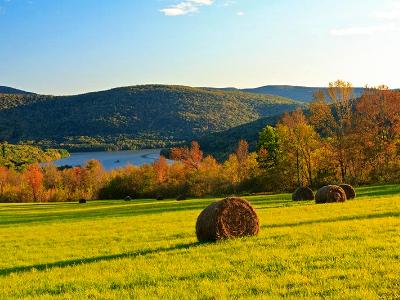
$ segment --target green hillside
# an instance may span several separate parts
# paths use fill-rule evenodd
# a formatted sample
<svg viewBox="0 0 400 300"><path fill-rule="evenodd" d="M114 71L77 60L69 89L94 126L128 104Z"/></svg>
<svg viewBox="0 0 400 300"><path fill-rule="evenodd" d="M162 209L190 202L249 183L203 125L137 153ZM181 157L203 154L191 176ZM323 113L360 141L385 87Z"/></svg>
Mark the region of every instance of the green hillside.
<svg viewBox="0 0 400 300"><path fill-rule="evenodd" d="M122 149L152 147L160 147L199 138L206 133L222 131L266 117L272 116L293 109L301 103L283 97L246 93L238 91L221 91L203 88L176 86L148 85L119 88L106 91L70 96L9 95L5 94L0 95L0 139L12 142L35 141L47 147L60 146L71 149L82 148L115 148Z"/></svg>
<svg viewBox="0 0 400 300"><path fill-rule="evenodd" d="M238 142L242 139L246 140L249 144L249 150L252 151L256 150L256 145L259 137L259 133L266 125L275 125L279 121L280 115L262 118L224 131L208 134L200 138L198 141L202 149L206 154L210 154L221 161L226 160L229 154L234 152L237 146Z"/></svg>
<svg viewBox="0 0 400 300"><path fill-rule="evenodd" d="M0 94L28 94L32 94L32 93L18 89L13 88L5 86L0 86Z"/></svg>
<svg viewBox="0 0 400 300"><path fill-rule="evenodd" d="M327 93L327 87L309 87L301 86L279 85L268 85L270 86L265 86L254 88L244 89L241 91L260 94L267 94L285 97L299 101L306 102L312 102L314 93L318 91L323 91ZM357 97L361 96L365 88L355 87L354 90L354 95Z"/></svg>
<svg viewBox="0 0 400 300"><path fill-rule="evenodd" d="M43 149L29 145L14 145L6 143L0 143L0 167L6 167L12 169L22 170L23 169L30 164L46 162L67 157L70 155L67 151L60 149L59 150L53 149Z"/></svg>

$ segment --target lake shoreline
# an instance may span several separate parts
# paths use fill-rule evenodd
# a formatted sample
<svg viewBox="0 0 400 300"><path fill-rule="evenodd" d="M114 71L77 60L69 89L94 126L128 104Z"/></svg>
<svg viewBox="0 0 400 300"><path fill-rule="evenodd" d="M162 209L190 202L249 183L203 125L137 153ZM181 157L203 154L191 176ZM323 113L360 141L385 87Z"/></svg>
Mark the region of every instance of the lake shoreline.
<svg viewBox="0 0 400 300"><path fill-rule="evenodd" d="M160 157L160 153L162 149L143 149L141 150L108 151L77 152L71 152L69 157L58 160L53 161L54 164L59 167L68 166L76 167L77 166L82 166L86 162L92 160L98 160L103 166L106 170L111 170L124 167L130 165L140 166L146 164L151 164Z"/></svg>

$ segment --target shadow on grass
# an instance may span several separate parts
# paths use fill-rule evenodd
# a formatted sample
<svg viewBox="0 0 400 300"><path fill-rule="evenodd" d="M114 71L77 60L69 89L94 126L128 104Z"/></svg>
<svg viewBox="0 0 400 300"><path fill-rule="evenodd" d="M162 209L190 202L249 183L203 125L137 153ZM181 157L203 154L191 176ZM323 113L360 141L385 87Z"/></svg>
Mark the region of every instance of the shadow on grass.
<svg viewBox="0 0 400 300"><path fill-rule="evenodd" d="M399 194L400 194L400 185L375 185L377 186L373 186L361 187L357 189L357 197L376 197L393 196Z"/></svg>
<svg viewBox="0 0 400 300"><path fill-rule="evenodd" d="M65 204L57 204L49 207L62 208L58 211L44 211L32 209L29 205L25 211L14 212L16 211L0 212L0 226L16 225L18 224L43 223L56 221L85 220L114 217L122 217L157 214L164 212L178 212L204 209L216 199L206 199L204 200L196 200L184 202L151 202L134 204L134 202L124 203L117 202L114 206L103 208L102 205L108 206L114 204L105 202L98 205L84 205L75 204L76 209L72 209L67 211L61 211ZM290 205L290 201L286 200L266 199L250 199L251 203L255 205L265 205L260 209L269 208L284 207ZM68 207L74 207L74 205L68 204Z"/></svg>
<svg viewBox="0 0 400 300"><path fill-rule="evenodd" d="M209 204L205 203L170 204L162 205L155 203L151 206L119 205L105 209L100 206L90 210L80 209L62 212L64 211L53 212L51 211L43 213L32 211L32 213L17 214L5 216L0 219L0 225L12 225L19 224L38 223L64 220L62 221L77 220L84 220L111 217L120 217L156 214L164 212L175 212L193 210L198 210L206 207Z"/></svg>
<svg viewBox="0 0 400 300"><path fill-rule="evenodd" d="M385 213L373 214L354 216L344 216L335 218L331 218L316 220L303 221L290 223L276 224L266 225L262 225L261 228L270 228L291 227L314 224L326 223L330 223L346 221L359 220L374 219L392 217L400 217L400 212L389 212Z"/></svg>
<svg viewBox="0 0 400 300"><path fill-rule="evenodd" d="M145 249L132 252L110 255L101 256L68 260L44 264L39 264L27 266L19 266L11 268L0 269L0 276L5 276L9 275L13 273L17 273L28 272L34 270L38 271L42 271L53 268L63 268L71 266L76 266L104 261L108 261L117 259L130 258L134 258L140 256L144 256L153 254L158 253L165 253L177 250L189 249L195 247L208 244L208 243L193 242L193 243L178 244L172 247L161 247L153 249Z"/></svg>

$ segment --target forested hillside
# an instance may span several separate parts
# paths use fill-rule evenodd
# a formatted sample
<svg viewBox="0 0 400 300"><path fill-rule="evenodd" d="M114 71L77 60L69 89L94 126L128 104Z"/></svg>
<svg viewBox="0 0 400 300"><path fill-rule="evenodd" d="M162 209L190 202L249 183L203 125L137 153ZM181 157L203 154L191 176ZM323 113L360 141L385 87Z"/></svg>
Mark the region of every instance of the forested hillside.
<svg viewBox="0 0 400 300"><path fill-rule="evenodd" d="M321 90L327 93L327 88L319 87L292 86L288 85L271 85L255 88L244 89L241 91L260 94L268 94L285 97L293 99L304 102L312 102L314 93ZM356 97L360 97L364 89L362 88L354 88L354 94Z"/></svg>
<svg viewBox="0 0 400 300"><path fill-rule="evenodd" d="M29 145L14 145L6 143L0 143L0 167L6 167L12 169L22 170L27 166L34 163L41 163L63 158L69 156L69 153L65 150L48 149L44 150L40 148Z"/></svg>
<svg viewBox="0 0 400 300"><path fill-rule="evenodd" d="M13 88L5 86L0 86L0 94L28 94L32 94L32 93L18 89Z"/></svg>
<svg viewBox="0 0 400 300"><path fill-rule="evenodd" d="M234 152L240 139L246 140L249 144L249 151L255 151L260 132L266 125L276 125L281 117L279 114L279 116L267 117L223 131L208 134L200 138L198 141L203 151L207 154L211 154L220 161L227 159L229 154Z"/></svg>
<svg viewBox="0 0 400 300"><path fill-rule="evenodd" d="M282 97L254 94L237 91L221 91L203 88L176 86L148 85L119 88L81 95L56 97L52 96L1 94L0 99L0 139L12 142L34 141L46 147L59 146L70 149L126 149L150 147L162 147L198 138L207 133L222 131L266 117L273 116L295 108L303 103Z"/></svg>

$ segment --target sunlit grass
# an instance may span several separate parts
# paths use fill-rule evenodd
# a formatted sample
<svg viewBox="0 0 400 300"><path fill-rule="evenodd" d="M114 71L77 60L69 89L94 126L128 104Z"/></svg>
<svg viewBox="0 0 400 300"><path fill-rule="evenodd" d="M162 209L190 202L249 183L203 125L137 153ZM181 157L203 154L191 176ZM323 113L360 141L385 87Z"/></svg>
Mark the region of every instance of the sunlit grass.
<svg viewBox="0 0 400 300"><path fill-rule="evenodd" d="M120 201L97 201L82 205L70 203L58 204L0 204L0 299L15 298L73 299L140 298L186 299L201 298L275 298L279 297L300 298L374 299L379 298L400 298L400 186L374 186L357 189L359 199L340 204L315 205L311 202L296 203L290 202L290 195L255 196L247 198L256 208L261 220L261 231L258 237L226 241L213 244L199 244L196 240L194 228L196 219L201 210L215 199L176 201L134 200L130 202Z"/></svg>

